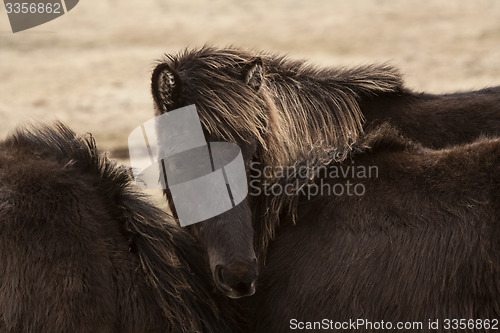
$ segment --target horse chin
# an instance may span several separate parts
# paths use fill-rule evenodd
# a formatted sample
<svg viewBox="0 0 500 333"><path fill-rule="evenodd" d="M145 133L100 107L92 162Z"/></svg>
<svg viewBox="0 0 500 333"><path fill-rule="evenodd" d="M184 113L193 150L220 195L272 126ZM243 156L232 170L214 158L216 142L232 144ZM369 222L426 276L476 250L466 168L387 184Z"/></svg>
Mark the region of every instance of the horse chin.
<svg viewBox="0 0 500 333"><path fill-rule="evenodd" d="M241 292L232 288L230 289L226 289L220 288L224 295L232 299L238 299L251 296L255 293L256 289L255 288L255 283L252 283L250 288L249 290L245 292Z"/></svg>

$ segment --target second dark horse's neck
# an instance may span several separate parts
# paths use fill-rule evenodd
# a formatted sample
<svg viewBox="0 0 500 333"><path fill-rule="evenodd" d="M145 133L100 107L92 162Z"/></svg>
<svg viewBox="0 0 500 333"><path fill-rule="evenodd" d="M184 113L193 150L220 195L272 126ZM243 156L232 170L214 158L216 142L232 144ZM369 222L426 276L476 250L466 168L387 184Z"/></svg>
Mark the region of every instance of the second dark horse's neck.
<svg viewBox="0 0 500 333"><path fill-rule="evenodd" d="M404 136L431 148L442 148L458 144L471 142L482 135L495 136L500 135L500 86L477 91L440 95L434 95L405 91L383 94L376 96L366 96L360 99L360 108L366 120L364 127L366 131L382 123L386 122L399 129Z"/></svg>

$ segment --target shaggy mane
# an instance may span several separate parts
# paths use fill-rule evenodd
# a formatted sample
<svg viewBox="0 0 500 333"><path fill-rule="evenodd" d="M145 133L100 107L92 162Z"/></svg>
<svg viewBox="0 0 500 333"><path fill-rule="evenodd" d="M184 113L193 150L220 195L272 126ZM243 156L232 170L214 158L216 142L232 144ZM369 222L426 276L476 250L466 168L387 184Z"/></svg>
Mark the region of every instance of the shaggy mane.
<svg viewBox="0 0 500 333"><path fill-rule="evenodd" d="M172 110L189 100L189 104L196 104L202 123L209 133L223 140L230 140L256 138L263 149L259 157L267 165L289 165L319 151L329 150L338 161L345 158L361 132L364 119L358 103L359 97L403 90L403 82L398 70L388 65L371 65L347 69L343 68L320 69L301 60L292 60L285 56L231 48L222 49L206 46L201 49L192 51L186 50L174 56L167 55L154 72L162 71L160 77L152 82L153 95L160 113ZM256 91L244 82L244 73L251 61L261 58L263 65L263 77L261 87Z"/></svg>
<svg viewBox="0 0 500 333"><path fill-rule="evenodd" d="M90 133L79 136L68 127L60 122L55 122L53 126L45 125L33 125L29 127L19 129L11 136L6 139L3 144L17 150L22 149L27 150L40 157L58 161L66 167L71 167L79 169L86 174L90 174L94 176L98 179L98 186L108 194L110 190L119 192L128 190L132 180L127 168L119 166L98 151L94 138Z"/></svg>

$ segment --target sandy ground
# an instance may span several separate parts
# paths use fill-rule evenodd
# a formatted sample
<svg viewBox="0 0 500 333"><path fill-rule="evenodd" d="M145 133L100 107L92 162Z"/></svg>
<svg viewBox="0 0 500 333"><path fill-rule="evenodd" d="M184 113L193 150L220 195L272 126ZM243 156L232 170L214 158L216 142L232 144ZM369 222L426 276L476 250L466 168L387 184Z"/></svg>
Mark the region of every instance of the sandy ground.
<svg viewBox="0 0 500 333"><path fill-rule="evenodd" d="M388 0L349 1L341 0L291 1L237 0L193 1L171 0L142 1L120 0L83 0L71 12L45 25L12 35L4 6L0 7L0 137L4 137L18 125L33 121L62 120L79 132L92 132L101 148L112 151L118 148L126 148L127 138L132 129L153 116L152 101L150 94L150 71L163 53L176 52L186 47L198 47L206 43L222 46L231 45L288 53L291 57L307 58L313 63L327 66L354 65L387 61L400 67L405 74L407 85L415 89L437 92L473 89L500 84L500 0L479 0L469 1L447 0L430 1Z"/></svg>

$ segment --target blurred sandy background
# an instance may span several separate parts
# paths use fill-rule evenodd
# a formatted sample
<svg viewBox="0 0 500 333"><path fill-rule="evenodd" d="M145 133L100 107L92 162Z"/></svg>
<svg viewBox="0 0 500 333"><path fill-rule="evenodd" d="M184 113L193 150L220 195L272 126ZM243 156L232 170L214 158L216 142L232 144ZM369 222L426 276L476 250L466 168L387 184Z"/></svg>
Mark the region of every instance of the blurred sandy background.
<svg viewBox="0 0 500 333"><path fill-rule="evenodd" d="M58 19L28 31L12 34L4 7L0 8L0 138L19 125L34 120L62 120L79 132L92 132L101 148L112 151L118 148L126 148L127 137L131 130L153 116L152 99L150 95L150 71L163 53L176 52L186 47L199 47L206 43L222 46L232 45L287 53L294 57L309 59L313 63L330 66L351 65L388 61L399 66L405 75L408 87L437 93L480 88L500 84L500 0L460 1L456 0L420 1L399 0L335 1L328 0L302 1L223 0L207 1L158 0L153 1L109 0L82 0L72 11Z"/></svg>

